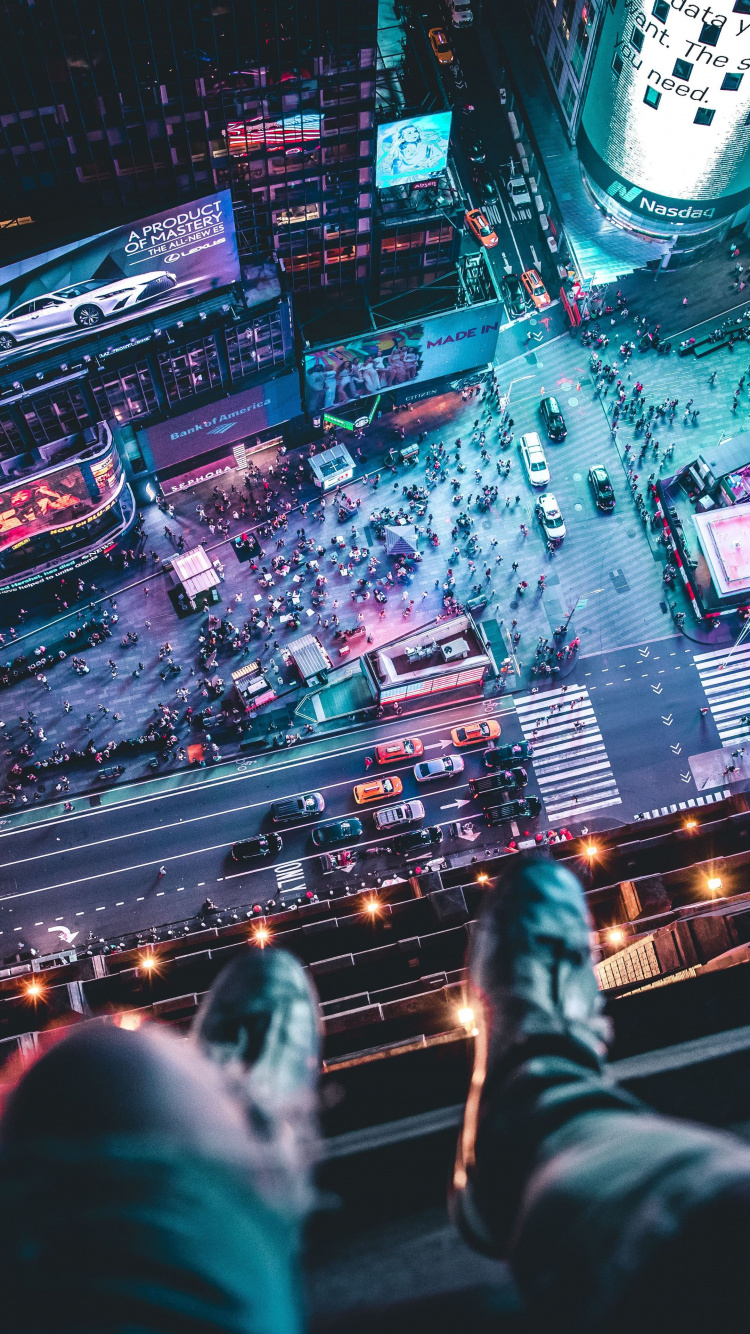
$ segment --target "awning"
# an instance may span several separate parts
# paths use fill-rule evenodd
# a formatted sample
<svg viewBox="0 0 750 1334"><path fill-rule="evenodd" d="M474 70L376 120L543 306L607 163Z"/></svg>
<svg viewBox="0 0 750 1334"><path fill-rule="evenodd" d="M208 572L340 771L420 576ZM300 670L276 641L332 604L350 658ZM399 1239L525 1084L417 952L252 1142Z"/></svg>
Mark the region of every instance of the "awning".
<svg viewBox="0 0 750 1334"><path fill-rule="evenodd" d="M387 555L411 555L416 554L418 547L418 540L416 530L412 524L400 527L386 527L385 531Z"/></svg>
<svg viewBox="0 0 750 1334"><path fill-rule="evenodd" d="M219 576L203 546L198 546L182 555L174 556L171 562L173 570L187 597L194 597L199 593L219 584Z"/></svg>
<svg viewBox="0 0 750 1334"><path fill-rule="evenodd" d="M302 679L307 682L332 669L333 663L317 637L309 634L303 636L287 645L288 650Z"/></svg>

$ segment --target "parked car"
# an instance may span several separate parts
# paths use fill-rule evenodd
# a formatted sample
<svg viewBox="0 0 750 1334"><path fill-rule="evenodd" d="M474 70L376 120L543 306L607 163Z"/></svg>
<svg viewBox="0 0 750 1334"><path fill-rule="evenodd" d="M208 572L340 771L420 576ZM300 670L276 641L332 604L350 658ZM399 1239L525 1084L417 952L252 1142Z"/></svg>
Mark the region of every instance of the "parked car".
<svg viewBox="0 0 750 1334"><path fill-rule="evenodd" d="M362 821L355 817L345 817L325 825L319 825L313 830L312 839L316 847L323 848L360 837L363 831Z"/></svg>
<svg viewBox="0 0 750 1334"><path fill-rule="evenodd" d="M550 476L545 452L537 432L530 432L521 436L519 440L519 449L528 479L532 486L541 487L548 485L550 480Z"/></svg>
<svg viewBox="0 0 750 1334"><path fill-rule="evenodd" d="M92 278L57 289L11 308L0 320L0 350L7 352L21 342L28 342L65 331L95 327L107 319L146 305L171 292L177 282L176 275L164 271L150 271L136 276L113 279Z"/></svg>
<svg viewBox="0 0 750 1334"><path fill-rule="evenodd" d="M400 759L416 758L424 754L424 746L419 738L404 738L379 744L375 748L375 758L379 764L389 763Z"/></svg>
<svg viewBox="0 0 750 1334"><path fill-rule="evenodd" d="M506 183L506 187L512 204L517 207L531 203L531 196L524 177L519 174L512 174Z"/></svg>
<svg viewBox="0 0 750 1334"><path fill-rule="evenodd" d="M470 0L446 0L447 8L450 14L451 22L455 28L469 26L473 23L474 18Z"/></svg>
<svg viewBox="0 0 750 1334"><path fill-rule="evenodd" d="M549 396L545 396L540 400L539 409L549 438L555 441L562 441L567 434L564 418L556 398Z"/></svg>
<svg viewBox="0 0 750 1334"><path fill-rule="evenodd" d="M272 803L271 808L271 815L274 823L281 823L301 819L308 819L325 811L325 801L321 793L315 792L281 799Z"/></svg>
<svg viewBox="0 0 750 1334"><path fill-rule="evenodd" d="M405 832L396 837L393 844L394 850L400 853L405 853L423 847L437 846L443 839L443 831L439 826L433 825Z"/></svg>
<svg viewBox="0 0 750 1334"><path fill-rule="evenodd" d="M514 818L525 816L537 816L541 813L542 805L541 800L534 795L523 798L514 799L495 806L487 807L485 811L485 817L488 824L492 826Z"/></svg>
<svg viewBox="0 0 750 1334"><path fill-rule="evenodd" d="M374 823L379 830L386 830L401 825L415 822L424 819L425 813L423 803L418 800L411 800L392 807L386 807L380 808L373 813Z"/></svg>
<svg viewBox="0 0 750 1334"><path fill-rule="evenodd" d="M488 248L498 245L498 238L481 209L472 209L465 213L466 223L480 244Z"/></svg>
<svg viewBox="0 0 750 1334"><path fill-rule="evenodd" d="M472 175L477 195L482 204L492 203L497 197L497 186L491 170L485 165L479 164L474 167Z"/></svg>
<svg viewBox="0 0 750 1334"><path fill-rule="evenodd" d="M400 795L403 790L402 780L397 776L377 778L355 785L353 789L354 800L358 804L362 804L379 799L383 797Z"/></svg>
<svg viewBox="0 0 750 1334"><path fill-rule="evenodd" d="M458 747L472 745L497 738L501 735L501 725L493 719L482 719L480 720L472 720L451 730L451 738L454 745Z"/></svg>
<svg viewBox="0 0 750 1334"><path fill-rule="evenodd" d="M549 492L539 497L535 509L545 537L549 541L556 544L562 541L566 534L566 528L559 508L556 499L553 494Z"/></svg>
<svg viewBox="0 0 750 1334"><path fill-rule="evenodd" d="M607 470L603 465L594 465L589 469L588 478L596 506L602 511L611 512L615 507L615 494Z"/></svg>
<svg viewBox="0 0 750 1334"><path fill-rule="evenodd" d="M418 782L428 782L458 774L464 771L464 759L459 755L450 754L436 759L423 761L414 766L414 776Z"/></svg>
<svg viewBox="0 0 750 1334"><path fill-rule="evenodd" d="M523 315L533 308L533 304L518 274L508 274L503 277L500 284L501 295L510 318L517 318Z"/></svg>
<svg viewBox="0 0 750 1334"><path fill-rule="evenodd" d="M232 858L238 862L254 860L261 857L265 858L277 854L282 850L283 842L282 837L274 832L267 835L259 834L248 839L239 841L233 844L231 850Z"/></svg>
<svg viewBox="0 0 750 1334"><path fill-rule="evenodd" d="M439 63L444 64L451 64L454 59L454 55L444 30L440 27L434 27L429 30L429 40L433 51Z"/></svg>
<svg viewBox="0 0 750 1334"><path fill-rule="evenodd" d="M523 741L488 748L484 754L484 763L488 769L493 770L529 758L533 755L533 748L531 742Z"/></svg>
<svg viewBox="0 0 750 1334"><path fill-rule="evenodd" d="M543 309L552 303L539 274L536 269L532 268L523 272L521 276L521 280L533 304L536 309Z"/></svg>

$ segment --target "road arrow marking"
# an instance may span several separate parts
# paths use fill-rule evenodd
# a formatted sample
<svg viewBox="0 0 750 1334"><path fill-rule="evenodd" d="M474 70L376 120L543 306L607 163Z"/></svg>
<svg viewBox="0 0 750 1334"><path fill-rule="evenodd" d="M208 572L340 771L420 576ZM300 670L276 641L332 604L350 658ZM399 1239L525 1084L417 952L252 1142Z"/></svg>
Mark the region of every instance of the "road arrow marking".
<svg viewBox="0 0 750 1334"><path fill-rule="evenodd" d="M671 712L668 716L662 715L662 721L666 726L671 726L673 722L673 716Z"/></svg>
<svg viewBox="0 0 750 1334"><path fill-rule="evenodd" d="M61 939L65 941L66 944L71 944L79 933L79 931L71 932L70 929L60 926L55 926L48 928L48 932L53 932L60 933Z"/></svg>
<svg viewBox="0 0 750 1334"><path fill-rule="evenodd" d="M663 685L660 683L657 685L651 685L651 689L655 694L660 695L663 689Z"/></svg>
<svg viewBox="0 0 750 1334"><path fill-rule="evenodd" d="M430 749L439 748L447 744L446 742L442 741L438 741L428 745L423 748L425 749Z"/></svg>
<svg viewBox="0 0 750 1334"><path fill-rule="evenodd" d="M639 649L638 651L642 658L647 658L651 652L647 646L645 649Z"/></svg>
<svg viewBox="0 0 750 1334"><path fill-rule="evenodd" d="M670 746L671 751L678 756L681 752L681 745L678 741L678 743Z"/></svg>
<svg viewBox="0 0 750 1334"><path fill-rule="evenodd" d="M459 808L467 804L470 804L470 799L458 799L451 803L441 806L440 809L443 810L454 808Z"/></svg>
<svg viewBox="0 0 750 1334"><path fill-rule="evenodd" d="M681 782L682 781L685 783L690 783L692 776L690 772L686 774L680 773Z"/></svg>

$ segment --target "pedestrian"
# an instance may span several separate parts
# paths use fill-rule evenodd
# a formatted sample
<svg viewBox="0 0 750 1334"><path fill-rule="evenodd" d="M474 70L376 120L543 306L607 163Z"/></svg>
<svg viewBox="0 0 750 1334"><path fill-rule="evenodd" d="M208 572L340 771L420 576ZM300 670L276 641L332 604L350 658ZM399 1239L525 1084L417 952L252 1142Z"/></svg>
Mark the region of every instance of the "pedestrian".
<svg viewBox="0 0 750 1334"><path fill-rule="evenodd" d="M686 307L688 303L688 299L686 295L682 300L682 307Z"/></svg>

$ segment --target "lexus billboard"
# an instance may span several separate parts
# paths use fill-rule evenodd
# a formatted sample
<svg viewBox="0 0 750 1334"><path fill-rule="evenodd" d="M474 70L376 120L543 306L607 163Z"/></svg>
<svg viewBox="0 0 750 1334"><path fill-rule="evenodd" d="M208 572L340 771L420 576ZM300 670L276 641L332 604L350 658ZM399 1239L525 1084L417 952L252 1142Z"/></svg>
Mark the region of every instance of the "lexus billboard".
<svg viewBox="0 0 750 1334"><path fill-rule="evenodd" d="M746 0L734 0L733 12L722 12L684 0L656 0L643 8L632 0L614 0L605 12L577 140L578 151L594 196L606 211L626 225L655 235L698 234L712 229L750 200L750 6Z"/></svg>
<svg viewBox="0 0 750 1334"><path fill-rule="evenodd" d="M499 303L489 302L478 307L466 308L397 327L369 332L353 340L306 352L304 359L306 407L313 414L343 406L357 399L472 369L492 360L495 353L502 309Z"/></svg>
<svg viewBox="0 0 750 1334"><path fill-rule="evenodd" d="M154 311L226 286L240 279L231 195L228 190L42 254L0 269L0 366L28 347L65 346L100 326L112 327L135 315Z"/></svg>

